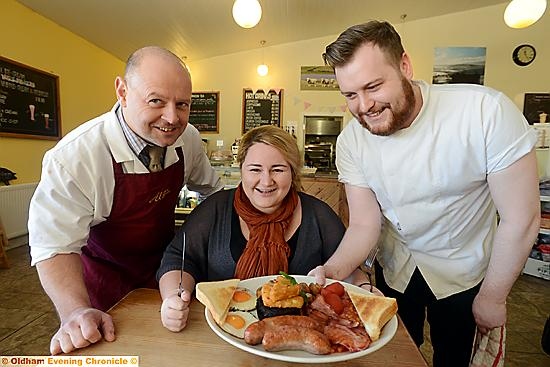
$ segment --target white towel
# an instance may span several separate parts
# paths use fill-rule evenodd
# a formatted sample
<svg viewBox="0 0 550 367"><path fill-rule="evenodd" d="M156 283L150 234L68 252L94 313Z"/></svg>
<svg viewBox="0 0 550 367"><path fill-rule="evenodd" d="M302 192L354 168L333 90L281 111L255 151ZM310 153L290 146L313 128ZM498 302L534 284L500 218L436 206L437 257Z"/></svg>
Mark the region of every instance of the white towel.
<svg viewBox="0 0 550 367"><path fill-rule="evenodd" d="M506 329L504 325L503 326L490 330L488 334L483 334L478 330L475 338L472 358L470 363L470 367L503 367L504 365L506 334Z"/></svg>

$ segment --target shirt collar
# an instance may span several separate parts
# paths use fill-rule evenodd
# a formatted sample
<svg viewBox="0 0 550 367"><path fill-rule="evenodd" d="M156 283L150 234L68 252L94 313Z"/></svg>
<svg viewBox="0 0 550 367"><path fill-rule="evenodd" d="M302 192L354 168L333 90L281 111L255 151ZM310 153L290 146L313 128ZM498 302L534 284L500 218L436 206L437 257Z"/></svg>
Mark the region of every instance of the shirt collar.
<svg viewBox="0 0 550 367"><path fill-rule="evenodd" d="M122 129L128 143L130 147L137 157L141 153L144 148L148 145L146 141L142 138L132 131L126 122L122 113L122 109L120 105L119 105L115 112L119 123Z"/></svg>

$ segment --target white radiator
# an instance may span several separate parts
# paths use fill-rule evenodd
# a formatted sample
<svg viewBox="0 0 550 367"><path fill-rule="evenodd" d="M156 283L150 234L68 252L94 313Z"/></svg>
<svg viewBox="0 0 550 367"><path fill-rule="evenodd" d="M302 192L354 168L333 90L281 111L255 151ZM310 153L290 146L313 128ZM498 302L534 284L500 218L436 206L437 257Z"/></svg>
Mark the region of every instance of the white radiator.
<svg viewBox="0 0 550 367"><path fill-rule="evenodd" d="M30 183L28 184L22 184L6 186L0 186L0 216L4 226L8 239L24 235L28 233L27 227L29 206L31 198L37 186L37 183Z"/></svg>

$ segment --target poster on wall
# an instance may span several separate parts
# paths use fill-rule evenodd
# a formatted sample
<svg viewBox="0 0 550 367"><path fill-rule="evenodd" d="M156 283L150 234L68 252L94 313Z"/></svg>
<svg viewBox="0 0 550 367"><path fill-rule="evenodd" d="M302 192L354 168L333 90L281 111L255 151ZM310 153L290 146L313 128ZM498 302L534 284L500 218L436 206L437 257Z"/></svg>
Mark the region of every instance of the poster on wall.
<svg viewBox="0 0 550 367"><path fill-rule="evenodd" d="M484 78L486 51L486 47L436 47L434 50L434 63L432 81L433 84L444 84L467 83L484 85Z"/></svg>
<svg viewBox="0 0 550 367"><path fill-rule="evenodd" d="M15 61L0 57L0 136L54 140L59 140L61 133L61 128L59 100L58 76L21 64Z"/></svg>
<svg viewBox="0 0 550 367"><path fill-rule="evenodd" d="M543 123L550 122L548 116L550 113L550 93L525 93L524 102L523 113L529 124L539 123Z"/></svg>
<svg viewBox="0 0 550 367"><path fill-rule="evenodd" d="M339 91L339 87L332 67L328 66L301 66L300 83L300 90L334 91Z"/></svg>

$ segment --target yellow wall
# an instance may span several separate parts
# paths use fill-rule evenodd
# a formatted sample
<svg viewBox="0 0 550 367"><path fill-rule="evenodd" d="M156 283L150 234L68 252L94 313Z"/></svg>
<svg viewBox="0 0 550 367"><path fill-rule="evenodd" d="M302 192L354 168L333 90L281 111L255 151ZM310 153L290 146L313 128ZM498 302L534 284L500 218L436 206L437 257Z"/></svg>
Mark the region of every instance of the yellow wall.
<svg viewBox="0 0 550 367"><path fill-rule="evenodd" d="M523 105L523 92L550 92L550 75L548 69L550 62L550 10L534 25L526 29L516 30L509 28L503 23L503 14L506 3L470 11L399 24L395 26L402 35L404 46L412 58L415 71L415 78L430 81L432 76L434 47L467 46L487 48L485 77L485 85L501 90L514 100L521 110ZM326 45L335 40L338 34L330 36L277 46L269 46L269 39L266 45L264 58L269 67L269 75L264 78L257 76L256 67L262 60L262 54L260 49L198 61L189 60L194 82L194 90L220 90L220 134L202 134L209 140L209 148L215 147L215 139L224 139L226 145L241 134L242 114L242 88L284 88L283 121L299 121L298 137L302 136L303 113L341 114L340 106L345 103L339 92L325 91L299 91L300 65L322 65L321 55ZM533 64L523 68L516 66L511 59L512 50L521 43L531 43L536 47L537 57ZM304 102L312 104L309 108L305 109ZM347 112L345 121L351 116Z"/></svg>
<svg viewBox="0 0 550 367"><path fill-rule="evenodd" d="M0 49L1 56L59 76L59 90L62 136L85 121L109 109L116 99L114 92L114 78L124 70L124 62L27 8L12 0L1 0L0 7L2 18L0 25L1 40ZM40 177L42 157L46 151L55 145L56 141L31 139L0 137L0 167L5 167L17 173L18 179L10 183L19 184L38 181Z"/></svg>

